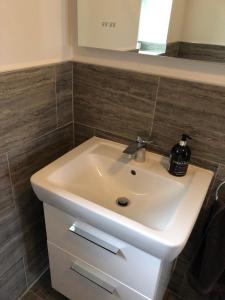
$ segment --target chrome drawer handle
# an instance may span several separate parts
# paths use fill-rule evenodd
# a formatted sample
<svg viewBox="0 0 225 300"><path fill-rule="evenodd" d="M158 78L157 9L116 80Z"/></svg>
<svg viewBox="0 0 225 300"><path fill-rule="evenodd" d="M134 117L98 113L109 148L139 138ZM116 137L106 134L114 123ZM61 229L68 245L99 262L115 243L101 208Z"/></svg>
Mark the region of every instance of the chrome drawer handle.
<svg viewBox="0 0 225 300"><path fill-rule="evenodd" d="M80 236L109 251L115 254L119 253L120 248L116 245L113 244L108 235L101 231L95 228L88 224L84 223L80 221L76 221L73 225L69 227L69 231L70 231Z"/></svg>
<svg viewBox="0 0 225 300"><path fill-rule="evenodd" d="M72 263L71 269L85 278L99 286L110 293L113 294L116 288L114 285L114 281L112 280L103 273L96 269L90 265L86 263L79 260L76 260L76 261Z"/></svg>

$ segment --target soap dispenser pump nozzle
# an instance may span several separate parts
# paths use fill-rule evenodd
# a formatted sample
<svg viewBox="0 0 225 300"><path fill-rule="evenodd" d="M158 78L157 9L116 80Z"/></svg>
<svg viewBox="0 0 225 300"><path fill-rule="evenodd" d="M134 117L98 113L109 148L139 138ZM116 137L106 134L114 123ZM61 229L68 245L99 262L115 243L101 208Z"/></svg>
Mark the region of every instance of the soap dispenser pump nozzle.
<svg viewBox="0 0 225 300"><path fill-rule="evenodd" d="M189 135L185 134L182 134L182 137L179 144L181 145L179 146L186 146L187 142L187 139L191 140L192 139Z"/></svg>

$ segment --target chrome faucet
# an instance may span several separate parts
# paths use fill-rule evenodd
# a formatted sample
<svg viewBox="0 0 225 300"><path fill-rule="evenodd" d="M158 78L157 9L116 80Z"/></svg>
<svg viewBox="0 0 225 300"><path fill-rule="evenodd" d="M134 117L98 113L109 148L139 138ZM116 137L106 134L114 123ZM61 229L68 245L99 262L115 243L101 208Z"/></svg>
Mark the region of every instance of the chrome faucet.
<svg viewBox="0 0 225 300"><path fill-rule="evenodd" d="M141 138L143 137L138 136L135 142L129 145L123 152L129 155L129 158L133 158L134 159L138 162L144 162L145 160L145 154L147 146L152 143L152 141Z"/></svg>

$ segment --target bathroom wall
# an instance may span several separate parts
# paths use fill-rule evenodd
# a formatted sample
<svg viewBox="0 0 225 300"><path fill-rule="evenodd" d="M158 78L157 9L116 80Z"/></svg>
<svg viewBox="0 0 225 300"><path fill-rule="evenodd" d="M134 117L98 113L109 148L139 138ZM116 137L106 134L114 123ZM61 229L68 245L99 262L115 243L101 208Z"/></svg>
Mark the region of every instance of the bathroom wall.
<svg viewBox="0 0 225 300"><path fill-rule="evenodd" d="M0 296L0 300L17 299L48 266L48 260L46 244L45 228L42 205L31 190L30 177L33 173L73 147L72 80L72 63L61 63L72 58L74 39L74 30L75 26L74 11L70 8L74 0L41 0L37 1L23 0L19 1L9 0L0 0L0 7L0 113Z"/></svg>
<svg viewBox="0 0 225 300"><path fill-rule="evenodd" d="M0 71L11 70L19 68L64 61L71 59L73 53L75 20L74 18L75 12L70 8L74 0L40 0L36 1L24 0L17 1L11 0L0 0L0 26L1 30L0 39Z"/></svg>
<svg viewBox="0 0 225 300"><path fill-rule="evenodd" d="M48 266L48 261L44 220L42 204L33 193L30 183L30 175L69 150L73 147L72 82L72 62L15 71L0 73L0 296L1 300L16 299L34 282Z"/></svg>
<svg viewBox="0 0 225 300"><path fill-rule="evenodd" d="M171 291L183 299L188 300L207 300L207 298L198 296L187 283L185 275L197 244L201 236L204 223L210 205L215 198L215 190L219 183L225 179L225 87L181 80L106 67L79 63L74 63L74 100L75 144L77 145L94 135L121 142L128 143L134 140L139 132L143 132L151 136L153 143L151 150L168 155L171 148L179 139L183 132L190 134L193 139L190 143L192 151L192 163L215 171L215 177L210 188L196 225L187 245L179 258L169 287ZM225 198L225 189L221 193Z"/></svg>
<svg viewBox="0 0 225 300"><path fill-rule="evenodd" d="M153 150L167 154L169 149L177 140L184 127L193 137L193 162L217 171L216 177L189 242L179 259L176 270L170 284L170 290L186 299L197 299L188 286L183 275L187 268L200 234L208 204L213 200L215 187L225 178L224 153L225 130L224 125L225 82L224 65L178 60L171 58L159 58L92 49L77 48L76 37L73 32L75 28L76 0L41 0L37 1L23 0L19 1L9 0L1 0L0 5L0 24L1 28L0 45L0 205L0 298L13 300L18 298L35 279L44 271L48 264L42 204L37 199L32 191L29 181L31 175L36 171L73 147L74 136L76 145L95 134L99 136L125 142L133 140L138 132L143 130L151 133L154 140ZM76 60L123 68L124 70L75 63L73 72L74 80L74 103L75 111L72 115L72 63L63 63L27 69L20 68L66 61L72 57ZM158 77L162 75L195 81L189 82ZM201 84L195 82L215 83L220 86ZM75 118L75 134L73 134L73 118ZM15 70L8 72L2 72L7 70Z"/></svg>
<svg viewBox="0 0 225 300"><path fill-rule="evenodd" d="M193 0L189 0L186 5L187 14L185 16L183 32L181 41L187 42L207 44L211 44L225 46L225 38L224 40L225 32L225 26L224 17L225 5L224 1L219 0L216 4L215 1L209 0L199 0L197 1ZM201 16L199 19L199 14Z"/></svg>
<svg viewBox="0 0 225 300"><path fill-rule="evenodd" d="M186 300L200 299L187 284L185 275L200 236L209 205L214 199L215 188L225 177L224 153L225 129L224 125L225 87L180 80L101 66L71 62L0 73L0 238L0 294L3 299L17 299L48 266L43 211L41 202L35 197L29 182L30 176L36 171L73 147L73 141L77 145L94 135L127 143L135 139L137 134L142 131L152 136L154 142L151 150L168 155L170 149L184 131L189 133L194 139L190 144L193 151L192 163L214 170L216 175L201 212L200 216L187 245L178 260L176 268L169 287L172 292ZM75 123L73 134L73 118Z"/></svg>

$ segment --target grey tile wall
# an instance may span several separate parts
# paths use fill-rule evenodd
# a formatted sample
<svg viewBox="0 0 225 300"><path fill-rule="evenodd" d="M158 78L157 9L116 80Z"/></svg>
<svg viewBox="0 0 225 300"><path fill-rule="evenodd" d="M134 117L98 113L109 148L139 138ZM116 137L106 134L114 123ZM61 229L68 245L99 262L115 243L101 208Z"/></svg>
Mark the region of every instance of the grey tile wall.
<svg viewBox="0 0 225 300"><path fill-rule="evenodd" d="M62 64L54 65L0 74L0 293L1 299L17 299L48 265L45 230L42 204L33 193L29 179L33 173L72 148L74 144L78 145L94 135L127 144L133 140L139 132L150 135L154 141L152 150L167 155L173 145L184 131L193 137L191 144L193 150L192 163L214 170L216 175L210 188L197 223L185 248L180 256L172 279L170 283L166 299L200 299L188 285L184 277L197 243L201 235L209 205L214 201L215 190L219 183L225 179L225 165L224 161L225 129L224 123L225 115L225 87L220 87L183 81L93 65L69 62ZM225 196L225 187L219 195Z"/></svg>
<svg viewBox="0 0 225 300"><path fill-rule="evenodd" d="M225 46L219 45L202 44L198 43L194 43L180 42L179 52L178 57L190 59L206 61L219 62L225 63Z"/></svg>
<svg viewBox="0 0 225 300"><path fill-rule="evenodd" d="M20 296L26 289L27 283L26 285L26 280L23 261L21 258L17 263L12 266L8 271L1 276L0 281L0 291L1 299L8 300L13 299L17 299L19 294Z"/></svg>
<svg viewBox="0 0 225 300"><path fill-rule="evenodd" d="M56 127L56 112L55 97L54 68L50 67L46 67L42 68L37 68L19 71L0 74L0 109L1 113L0 118L0 125L1 129L0 140L0 152L4 153L28 140L44 134Z"/></svg>
<svg viewBox="0 0 225 300"><path fill-rule="evenodd" d="M69 63L65 64L60 64L56 66L56 84L57 106L57 117L58 125L61 126L69 123L72 122L73 118L73 114L72 107L73 104L72 99L72 63Z"/></svg>
<svg viewBox="0 0 225 300"><path fill-rule="evenodd" d="M150 132L152 125L153 117L155 106L155 101L159 78L155 76L147 75L108 68L106 73L104 67L90 65L78 64L73 77L78 79L74 81L74 92L76 96L75 109L75 123L77 123L98 129L131 139L135 138L138 132Z"/></svg>
<svg viewBox="0 0 225 300"><path fill-rule="evenodd" d="M30 176L35 172L69 150L73 147L72 72L73 64L69 62L60 64L9 72L0 74L0 296L0 300L17 299L33 281L37 279L48 266L48 260L44 219L42 203L37 199L32 190L30 183Z"/></svg>
<svg viewBox="0 0 225 300"><path fill-rule="evenodd" d="M175 42L167 44L167 46L166 53L162 55L188 59L206 61L216 62L220 62L224 63L225 61L225 46L219 45L202 44L198 43L193 43L185 42L177 41L179 42Z"/></svg>
<svg viewBox="0 0 225 300"><path fill-rule="evenodd" d="M210 161L214 161L218 163L223 163L225 160L225 134L224 113L225 109L224 88L196 83L182 81L164 78L161 78L160 82L158 98L157 99L157 105L154 122L153 137L157 145L158 146L164 149L169 146L171 142L174 143L174 137L181 134L183 131L187 131L193 138L191 145L194 157L199 157ZM167 126L166 135L162 127L166 125Z"/></svg>
<svg viewBox="0 0 225 300"><path fill-rule="evenodd" d="M14 206L14 202L12 196L12 191L11 187L10 178L8 167L8 164L7 155L3 154L5 155L0 155L0 193L1 197L0 208L0 215L5 214L7 210L8 212Z"/></svg>
<svg viewBox="0 0 225 300"><path fill-rule="evenodd" d="M169 287L172 292L168 294L168 299L183 299L187 300L202 299L200 295L196 294L187 283L185 275L199 239L202 235L202 231L210 203L215 200L215 191L219 183L225 179L225 87L204 84L148 75L106 67L79 63L74 63L74 100L75 144L77 145L94 135L105 138L125 143L135 139L138 133L145 132L154 140L151 150L168 155L172 146L178 141L182 133L186 132L191 135L193 139L190 143L192 150L192 163L215 171L215 175L196 225L184 250L181 254ZM220 196L225 198L225 187L221 191Z"/></svg>

